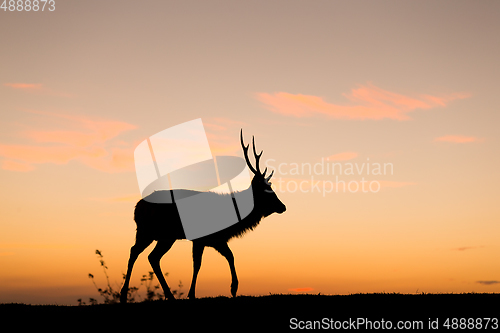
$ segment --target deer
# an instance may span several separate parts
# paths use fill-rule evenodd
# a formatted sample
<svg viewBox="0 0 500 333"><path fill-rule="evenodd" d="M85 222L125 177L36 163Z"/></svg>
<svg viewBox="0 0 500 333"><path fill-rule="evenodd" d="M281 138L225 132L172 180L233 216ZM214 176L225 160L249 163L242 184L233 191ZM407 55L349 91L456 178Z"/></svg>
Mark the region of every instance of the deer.
<svg viewBox="0 0 500 333"><path fill-rule="evenodd" d="M231 281L230 290L232 297L236 297L239 283L236 272L233 253L228 245L229 239L240 238L246 233L256 228L262 219L274 213L281 214L286 211L286 207L280 200L271 186L270 180L274 173L274 169L266 178L267 168L262 173L259 165L263 150L257 155L255 147L255 138L252 137L253 152L255 160L255 167L251 164L248 154L249 144L245 146L242 128L240 134L240 140L245 160L250 171L254 174L248 189L233 193L235 197L246 191L251 191L254 203L252 211L245 217L229 227L208 235L192 240L193 275L191 285L188 294L188 299L196 299L195 292L197 277L201 266L203 254L205 247L212 247L224 257L228 262L231 274ZM126 304L131 275L134 264L139 256L153 241L158 241L149 255L148 259L154 273L158 279L167 300L176 300L164 277L160 265L160 260L170 249L176 240L186 239L175 204L167 203L155 203L147 201L147 197L140 200L135 206L134 217L137 226L135 243L130 250L127 271L121 291L120 302ZM208 192L212 195L224 195L214 192Z"/></svg>

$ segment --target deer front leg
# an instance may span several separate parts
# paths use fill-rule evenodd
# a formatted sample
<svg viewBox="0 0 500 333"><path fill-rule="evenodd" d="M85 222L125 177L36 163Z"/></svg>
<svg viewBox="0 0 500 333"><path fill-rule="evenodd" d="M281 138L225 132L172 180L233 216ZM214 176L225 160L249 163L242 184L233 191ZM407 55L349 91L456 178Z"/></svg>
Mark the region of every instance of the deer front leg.
<svg viewBox="0 0 500 333"><path fill-rule="evenodd" d="M121 290L120 301L122 304L127 302L129 286L132 271L134 264L138 257L140 253L141 253L151 244L153 240L143 239L139 237L136 237L136 244L131 247L130 254L130 259L129 257L127 272L123 286Z"/></svg>
<svg viewBox="0 0 500 333"><path fill-rule="evenodd" d="M238 280L235 268L234 261L234 257L232 252L227 243L220 243L213 247L220 253L220 254L226 258L230 267L231 275L232 279L231 288L231 294L234 298L235 297L238 289Z"/></svg>
<svg viewBox="0 0 500 333"><path fill-rule="evenodd" d="M195 292L197 276L201 266L203 252L205 246L197 243L193 241L193 276L191 286L188 294L188 298L191 299L195 299Z"/></svg>
<svg viewBox="0 0 500 333"><path fill-rule="evenodd" d="M157 277L164 292L165 298L172 300L176 300L170 289L162 273L160 265L160 260L163 256L171 247L175 241L175 240L159 240L155 247L148 257L150 263L156 276Z"/></svg>

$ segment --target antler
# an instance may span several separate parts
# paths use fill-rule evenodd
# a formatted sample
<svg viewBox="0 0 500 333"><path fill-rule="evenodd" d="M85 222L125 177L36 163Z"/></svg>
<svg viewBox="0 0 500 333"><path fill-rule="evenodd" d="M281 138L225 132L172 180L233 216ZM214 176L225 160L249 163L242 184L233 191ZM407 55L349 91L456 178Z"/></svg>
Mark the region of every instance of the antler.
<svg viewBox="0 0 500 333"><path fill-rule="evenodd" d="M258 154L256 153L254 137L253 135L252 138L253 151L256 162L256 171L260 174L261 174L259 165L260 163L260 159L263 153L263 150L261 150L260 154Z"/></svg>
<svg viewBox="0 0 500 333"><path fill-rule="evenodd" d="M260 171L259 162L263 152L262 150L259 155L256 153L254 137L252 137L253 151L256 162L256 169L252 166L250 161L248 155L249 144L245 146L243 139L242 129L241 128L240 137L241 145L243 149L245 159L248 166L253 173L257 175L262 175L264 176L267 170L267 167L263 174Z"/></svg>
<svg viewBox="0 0 500 333"><path fill-rule="evenodd" d="M259 175L262 176L267 184L270 185L270 180L274 173L274 169L266 179L267 166L262 174L260 171L260 169L259 165L260 159L263 153L263 149L259 154L256 153L254 136L252 139L253 151L256 162L256 169L253 167L250 161L248 156L249 144L245 146L243 139L243 138L242 128L240 132L240 137L241 145L243 149L245 159L247 164L249 168L255 175Z"/></svg>

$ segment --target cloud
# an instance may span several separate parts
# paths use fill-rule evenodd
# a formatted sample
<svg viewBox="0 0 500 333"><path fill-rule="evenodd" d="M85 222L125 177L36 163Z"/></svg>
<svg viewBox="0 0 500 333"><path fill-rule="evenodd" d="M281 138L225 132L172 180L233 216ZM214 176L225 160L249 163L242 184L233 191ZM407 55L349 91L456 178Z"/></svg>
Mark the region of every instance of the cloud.
<svg viewBox="0 0 500 333"><path fill-rule="evenodd" d="M245 126L244 122L239 121L228 118L218 117L208 118L203 120L203 122L212 153L215 155L233 155L242 150L238 139L241 128Z"/></svg>
<svg viewBox="0 0 500 333"><path fill-rule="evenodd" d="M344 152L336 154L335 154L328 157L327 160L330 161L341 161L350 160L355 158L359 155L355 152Z"/></svg>
<svg viewBox="0 0 500 333"><path fill-rule="evenodd" d="M28 90L35 89L41 89L43 85L39 84L35 84L21 83L5 83L4 86L10 87L16 89Z"/></svg>
<svg viewBox="0 0 500 333"><path fill-rule="evenodd" d="M273 94L263 93L257 93L256 98L267 106L267 108L273 112L298 118L315 116L320 115L336 119L365 120L367 119L378 120L386 118L397 120L407 120L412 119L406 114L417 109L429 109L437 107L444 107L452 100L470 97L470 95L465 93L456 93L443 96L420 95L416 98L406 96L381 89L371 84L359 86L357 89L352 89L350 93L342 95L351 102L343 105L329 103L317 96L279 92Z"/></svg>
<svg viewBox="0 0 500 333"><path fill-rule="evenodd" d="M135 170L134 153L135 148L138 144L134 144L129 147L125 148L116 148L114 147L106 149L106 155L99 158L96 158L88 156L81 156L80 160L88 166L97 170L111 173L118 172L127 172Z"/></svg>
<svg viewBox="0 0 500 333"><path fill-rule="evenodd" d="M34 166L28 163L19 162L10 160L6 160L1 163L1 168L5 170L21 172L26 172L34 170L35 168Z"/></svg>
<svg viewBox="0 0 500 333"><path fill-rule="evenodd" d="M76 120L80 122L80 126L85 128L85 131L72 131L62 130L48 131L30 130L23 133L25 137L32 138L35 142L44 143L58 143L72 145L78 147L87 147L96 144L101 144L117 136L121 133L130 130L137 128L135 126L127 123L116 121L102 121Z"/></svg>
<svg viewBox="0 0 500 333"><path fill-rule="evenodd" d="M41 84L25 83L4 83L3 85L7 87L22 91L39 94L40 94L63 97L72 97L75 95L59 91L56 91L52 89L46 87Z"/></svg>
<svg viewBox="0 0 500 333"><path fill-rule="evenodd" d="M207 121L204 120L203 123L206 126L220 130L226 130L231 128L236 129L238 129L244 126L245 124L244 122L235 120L233 119L221 117L213 117L211 118L207 118Z"/></svg>
<svg viewBox="0 0 500 333"><path fill-rule="evenodd" d="M470 246L468 247L461 247L453 249L453 250L462 251L469 250L473 249L484 248L484 246Z"/></svg>
<svg viewBox="0 0 500 333"><path fill-rule="evenodd" d="M442 142L461 143L480 142L484 141L484 138L479 138L472 136L452 135L448 135L446 136L438 137L433 140L436 142Z"/></svg>
<svg viewBox="0 0 500 333"><path fill-rule="evenodd" d="M288 291L299 292L306 292L313 291L314 289L309 287L305 287L303 288L292 288L288 289Z"/></svg>
<svg viewBox="0 0 500 333"><path fill-rule="evenodd" d="M20 133L21 138L27 139L30 143L16 144L6 144L0 143L0 154L5 160L1 162L0 167L5 170L25 172L34 170L36 164L50 163L55 164L65 164L72 160L76 160L92 168L108 172L130 171L134 170L133 154L134 146L129 145L113 140L122 133L137 128L133 125L119 121L101 120L80 116L39 112L31 112L43 118L37 122L39 126L51 127L55 126L65 128L64 130L56 129L44 130L28 128Z"/></svg>
<svg viewBox="0 0 500 333"><path fill-rule="evenodd" d="M40 111L30 110L29 113L44 116L46 121L52 118L52 121L56 120L60 120L59 124L65 127L71 126L80 130L77 131L59 130L46 131L34 130L25 131L23 134L38 142L70 144L80 146L86 146L98 143L102 143L121 134L122 132L135 129L135 125L130 124L120 121L114 121L98 119L94 119L87 117L67 114L55 113Z"/></svg>
<svg viewBox="0 0 500 333"><path fill-rule="evenodd" d="M489 285L500 284L500 281L494 280L488 280L484 281L484 280L482 281L477 281L475 282L481 284L485 285Z"/></svg>
<svg viewBox="0 0 500 333"><path fill-rule="evenodd" d="M103 147L95 147L83 148L71 146L45 146L23 145L8 145L0 144L0 156L7 158L12 164L12 160L23 161L16 163L39 164L44 163L65 164L71 160L80 157L91 157L96 158L105 156L107 153Z"/></svg>

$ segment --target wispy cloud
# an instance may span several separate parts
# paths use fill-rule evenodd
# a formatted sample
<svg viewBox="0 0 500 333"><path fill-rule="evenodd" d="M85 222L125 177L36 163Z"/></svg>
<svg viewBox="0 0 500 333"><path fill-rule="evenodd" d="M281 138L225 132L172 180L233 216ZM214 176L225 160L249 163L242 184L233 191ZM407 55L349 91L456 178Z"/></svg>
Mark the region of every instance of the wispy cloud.
<svg viewBox="0 0 500 333"><path fill-rule="evenodd" d="M454 248L453 250L459 251L463 251L475 249L484 248L484 246L465 246L467 247L462 247Z"/></svg>
<svg viewBox="0 0 500 333"><path fill-rule="evenodd" d="M47 87L39 83L4 83L3 86L11 88L16 90L23 91L30 93L42 94L47 95L63 97L74 97L74 94L70 94L65 92L57 91L53 89Z"/></svg>
<svg viewBox="0 0 500 333"><path fill-rule="evenodd" d="M207 118L207 120L203 122L205 126L207 126L211 128L219 130L238 129L245 125L245 123L244 122L228 118L222 117L213 117L211 118Z"/></svg>
<svg viewBox="0 0 500 333"><path fill-rule="evenodd" d="M26 172L34 170L35 168L32 164L10 160L3 160L1 164L1 168L5 170L21 172ZM1 145L0 148L1 150Z"/></svg>
<svg viewBox="0 0 500 333"><path fill-rule="evenodd" d="M434 96L426 94L422 94L417 97L411 97L384 90L371 84L367 84L351 90L350 94L342 94L350 102L343 105L330 103L317 96L279 92L273 94L265 93L257 93L256 98L267 106L268 110L284 115L296 117L308 117L321 115L331 118L339 119L362 120L370 119L374 120L378 120L386 118L397 120L410 120L408 113L418 109L428 109L445 106L452 100L470 97L470 94L464 93L456 93L443 96Z"/></svg>
<svg viewBox="0 0 500 333"><path fill-rule="evenodd" d="M436 142L442 142L461 143L482 142L483 142L485 138L480 138L472 136L452 135L447 135L445 136L438 137L433 140Z"/></svg>
<svg viewBox="0 0 500 333"><path fill-rule="evenodd" d="M133 155L134 146L114 140L119 134L137 128L133 125L119 121L92 119L87 117L39 112L31 112L40 116L39 126L56 124L66 129L45 130L29 128L19 133L23 139L27 139L30 143L16 144L6 144L0 143L0 157L4 158L0 165L5 170L27 172L35 169L35 165L44 163L65 164L72 160L77 160L92 168L107 172L130 171L134 170Z"/></svg>
<svg viewBox="0 0 500 333"><path fill-rule="evenodd" d="M42 88L42 84L38 84L22 83L5 83L4 86L5 86L16 89L27 90L40 89Z"/></svg>
<svg viewBox="0 0 500 333"><path fill-rule="evenodd" d="M308 287L304 287L302 288L292 288L288 289L288 291L299 292L307 292L312 291L315 289Z"/></svg>
<svg viewBox="0 0 500 333"><path fill-rule="evenodd" d="M82 148L71 146L45 146L23 145L8 145L0 144L0 155L8 159L7 161L14 160L21 161L30 164L52 163L57 164L64 164L78 157L91 157L96 158L105 156L108 153L101 147L94 147Z"/></svg>
<svg viewBox="0 0 500 333"><path fill-rule="evenodd" d="M480 280L482 281L477 281L475 282L483 285L491 285L500 284L500 281L494 280Z"/></svg>
<svg viewBox="0 0 500 333"><path fill-rule="evenodd" d="M11 171L28 172L36 169L36 165L45 163L56 164L65 164L71 161L77 161L86 165L91 168L106 172L121 172L134 170L134 151L138 142L128 143L117 139L123 133L135 129L134 125L120 121L99 119L90 117L33 110L28 111L37 119L37 127L25 125L23 130L17 133L24 143L0 143L0 168ZM204 123L213 154L221 155L232 154L241 150L237 138L240 129L245 123L227 118L208 118Z"/></svg>
<svg viewBox="0 0 500 333"><path fill-rule="evenodd" d="M238 137L240 130L246 124L243 122L228 118L216 117L203 119L203 122L213 155L230 155L240 151L241 147L238 143L237 135Z"/></svg>
<svg viewBox="0 0 500 333"><path fill-rule="evenodd" d="M135 129L135 126L127 123L115 121L91 121L87 119L83 120L75 120L86 130L80 131L72 131L62 130L48 131L30 130L23 132L24 136L30 138L39 143L55 143L66 144L78 147L87 147L97 144L101 144L117 136L121 133L130 130Z"/></svg>

